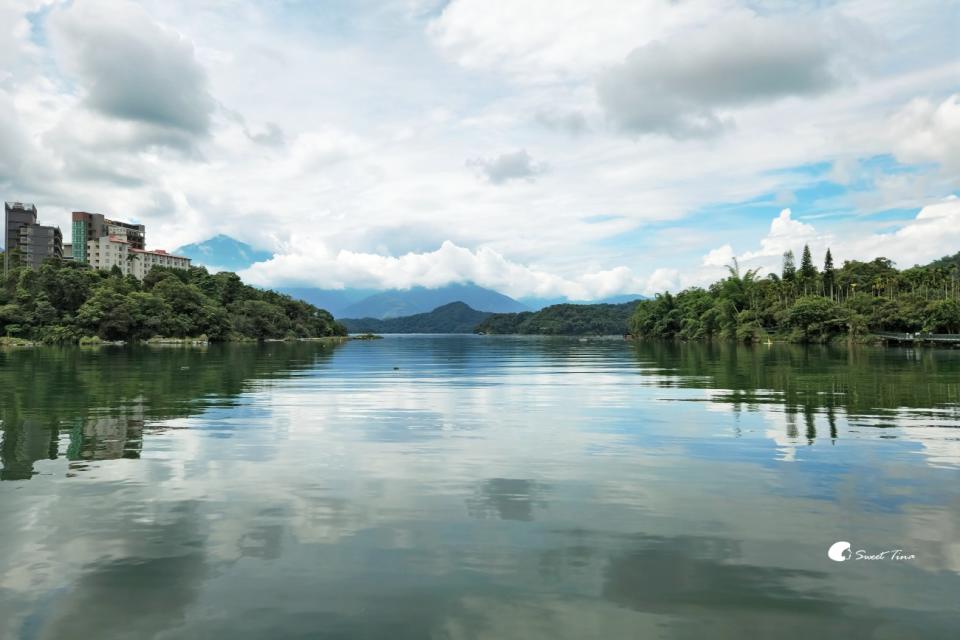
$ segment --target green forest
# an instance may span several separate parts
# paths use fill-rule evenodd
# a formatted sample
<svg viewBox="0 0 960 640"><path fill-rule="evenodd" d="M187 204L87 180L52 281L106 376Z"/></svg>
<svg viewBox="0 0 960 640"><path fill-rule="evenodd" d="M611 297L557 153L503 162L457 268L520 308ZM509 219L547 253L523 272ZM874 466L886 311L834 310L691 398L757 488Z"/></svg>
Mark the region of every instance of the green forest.
<svg viewBox="0 0 960 640"><path fill-rule="evenodd" d="M308 338L346 335L346 330L326 311L285 295L244 285L237 274L229 272L209 273L202 267L185 270L154 267L142 282L131 276L124 276L116 267L111 271L99 271L80 264L50 260L39 268L17 267L9 270L0 289L0 336L50 344L68 344L94 339L113 341L144 341L154 338L205 338L211 341Z"/></svg>
<svg viewBox="0 0 960 640"><path fill-rule="evenodd" d="M562 304L550 306L535 312L528 312L497 314L491 316L477 326L476 331L481 333L494 334L581 335L623 335L626 331L628 323L637 301L618 304Z"/></svg>
<svg viewBox="0 0 960 640"><path fill-rule="evenodd" d="M475 310L465 303L457 301L436 308L430 312L401 317L380 319L372 318L349 319L344 317L339 321L352 333L370 332L389 333L470 333L479 324L493 313Z"/></svg>
<svg viewBox="0 0 960 640"><path fill-rule="evenodd" d="M798 266L792 252L784 253L781 273L761 277L757 270L742 271L736 261L728 267L729 276L707 288L693 287L675 294L665 293L639 303L629 322L630 333L637 337L673 338L692 340L716 337L752 341L773 337L804 343L826 342L842 336L857 338L884 331L899 332L960 333L960 254L943 258L927 265L898 270L890 260L882 257L868 262L851 260L836 268L829 248L819 269L809 249L805 246Z"/></svg>

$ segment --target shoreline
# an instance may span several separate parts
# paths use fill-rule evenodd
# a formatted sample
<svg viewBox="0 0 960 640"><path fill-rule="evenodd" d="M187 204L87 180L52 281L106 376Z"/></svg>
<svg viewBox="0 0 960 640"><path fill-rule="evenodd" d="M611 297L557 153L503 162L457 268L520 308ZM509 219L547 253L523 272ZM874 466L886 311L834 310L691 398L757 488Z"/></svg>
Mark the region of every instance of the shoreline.
<svg viewBox="0 0 960 640"><path fill-rule="evenodd" d="M251 344L274 343L315 342L334 344L339 344L350 340L350 336L323 336L285 339L239 339L212 341L204 337L184 338L154 338L138 341L109 341L96 338L83 338L77 342L54 344L46 344L42 342L8 337L0 337L0 348L70 347L91 347L160 346L207 346L211 344Z"/></svg>

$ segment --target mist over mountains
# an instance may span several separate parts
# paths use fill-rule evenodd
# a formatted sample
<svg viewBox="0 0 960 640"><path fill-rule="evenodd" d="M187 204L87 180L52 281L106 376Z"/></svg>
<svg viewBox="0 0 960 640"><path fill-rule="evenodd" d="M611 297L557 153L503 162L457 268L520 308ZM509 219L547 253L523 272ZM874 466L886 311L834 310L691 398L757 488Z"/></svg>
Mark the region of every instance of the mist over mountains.
<svg viewBox="0 0 960 640"><path fill-rule="evenodd" d="M575 304L620 303L644 298L639 294L624 294L593 301L571 301L563 297L549 298L536 298L528 297L518 300L494 290L471 283L454 283L435 288L418 287L384 290L359 288L327 289L319 282L317 287L276 287L277 290L329 311L334 317L357 319L363 318L388 319L427 313L445 305L460 301L474 310L492 313L511 313L537 310L557 304ZM246 243L221 234L199 243L195 243L178 248L175 253L191 258L195 265L217 270L241 271L254 263L268 260L273 256L270 252L259 250Z"/></svg>

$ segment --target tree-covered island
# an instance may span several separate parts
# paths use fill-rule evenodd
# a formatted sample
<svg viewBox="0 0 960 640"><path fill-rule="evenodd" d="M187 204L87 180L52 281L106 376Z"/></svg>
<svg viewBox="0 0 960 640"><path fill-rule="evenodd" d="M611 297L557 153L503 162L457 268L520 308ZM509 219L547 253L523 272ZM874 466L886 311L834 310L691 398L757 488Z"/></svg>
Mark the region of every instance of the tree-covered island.
<svg viewBox="0 0 960 640"><path fill-rule="evenodd" d="M346 335L346 330L326 311L286 295L245 285L237 274L229 272L209 273L204 268L176 269L154 267L141 282L132 276L124 276L116 266L112 271L100 271L75 263L49 260L39 268L17 267L9 269L0 288L0 336L48 344L68 344L90 339L114 341L144 341L157 338L203 338L213 341L312 338Z"/></svg>

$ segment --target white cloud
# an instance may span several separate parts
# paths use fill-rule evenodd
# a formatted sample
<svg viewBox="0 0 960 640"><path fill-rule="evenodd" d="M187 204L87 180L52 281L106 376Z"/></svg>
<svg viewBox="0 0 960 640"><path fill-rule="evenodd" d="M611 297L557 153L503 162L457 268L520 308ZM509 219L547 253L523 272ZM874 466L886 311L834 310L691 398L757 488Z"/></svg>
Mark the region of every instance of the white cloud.
<svg viewBox="0 0 960 640"><path fill-rule="evenodd" d="M754 260L759 258L778 257L787 251L791 250L795 252L805 244L814 244L818 238L815 228L811 225L793 219L791 211L788 207L782 210L778 216L772 220L768 234L761 241L761 248L757 251L747 252L739 258L744 261Z"/></svg>
<svg viewBox="0 0 960 640"><path fill-rule="evenodd" d="M647 44L632 51L623 64L612 68L601 77L598 87L599 99L616 127L631 133L660 133L679 138L713 135L732 125L733 121L722 109L787 97L817 95L834 87L841 81L836 66L842 47L820 24L796 18L782 19L752 17L720 20L706 27Z"/></svg>
<svg viewBox="0 0 960 640"><path fill-rule="evenodd" d="M305 241L294 246L286 253L256 264L240 274L244 279L255 284L282 284L333 288L356 287L392 289L406 289L414 286L437 287L456 282L471 282L515 296L553 297L563 296L576 300L590 299L639 290L645 285L624 267L584 274L574 278L566 278L509 260L494 250L482 247L474 251L446 241L435 252L409 253L396 257L346 251L333 252L311 242Z"/></svg>
<svg viewBox="0 0 960 640"><path fill-rule="evenodd" d="M657 268L653 272L647 279L644 285L642 292L646 294L652 294L667 291L675 291L681 287L680 271L669 268Z"/></svg>
<svg viewBox="0 0 960 640"><path fill-rule="evenodd" d="M542 108L537 111L534 118L537 122L550 129L564 132L573 135L578 135L586 132L589 128L586 115L582 112L577 110L561 110L554 108Z"/></svg>
<svg viewBox="0 0 960 640"><path fill-rule="evenodd" d="M915 218L894 231L886 233L865 234L848 239L834 253L842 258L870 259L880 256L888 257L902 268L925 263L960 250L960 199L955 194L945 199L923 207L917 214Z"/></svg>
<svg viewBox="0 0 960 640"><path fill-rule="evenodd" d="M182 36L157 24L142 8L124 0L78 0L66 9L55 13L49 22L61 54L61 63L79 83L87 106L104 115L196 136L207 133L215 103L209 91L206 73L196 60L192 44Z"/></svg>
<svg viewBox="0 0 960 640"><path fill-rule="evenodd" d="M501 184L513 180L521 179L531 181L538 175L543 173L547 168L544 163L535 161L526 150L522 149L516 151L506 152L491 158L474 158L467 161L467 165L474 168L492 184Z"/></svg>
<svg viewBox="0 0 960 640"><path fill-rule="evenodd" d="M746 267L761 267L762 273L769 271L779 272L781 254L789 250L794 252L798 260L803 246L809 245L816 261L821 259L827 248L831 249L835 262L839 264L846 260L871 260L878 257L890 258L901 268L922 264L960 251L960 198L953 195L922 207L914 218L899 225L895 230L883 232L871 232L865 229L867 222L859 223L860 232L848 231L841 236L834 233L816 231L815 226L792 219L789 208L772 220L769 233L760 241L761 249L741 253L737 258ZM705 284L723 275L720 270L704 270L685 279L684 285ZM720 260L733 252L729 244L709 252L703 259L704 266L720 266Z"/></svg>
<svg viewBox="0 0 960 640"><path fill-rule="evenodd" d="M702 265L710 267L722 267L731 263L734 257L734 250L730 244L726 244L718 248L712 250L703 257Z"/></svg>
<svg viewBox="0 0 960 640"><path fill-rule="evenodd" d="M960 172L960 94L953 94L937 104L925 98L914 99L893 118L894 152L901 161L910 163L937 162L946 170L955 173Z"/></svg>
<svg viewBox="0 0 960 640"><path fill-rule="evenodd" d="M575 295L660 290L723 271L721 265L700 264L703 253L727 242L740 249L757 245L768 229L746 210L730 219L703 210L715 204L767 202L771 194L797 193L796 210L808 207L805 188L819 178L790 168L846 158L854 162L882 154L946 163L954 102L941 106L944 87L954 84L957 70L948 64L955 36L934 6L886 2L882 11L864 11L845 0L816 7L794 5L771 12L731 0L548 1L454 0L443 7L399 1L371 11L369 3L347 3L334 21L311 3L300 3L294 17L288 3L145 0L129 3L10 0L0 3L0 145L17 153L0 156L0 185L7 199L36 201L43 219L69 229L69 210L86 209L144 222L151 245L172 248L223 233L287 257L257 274L263 284L280 284L296 277L345 282L380 281L369 273L417 263L404 255L424 256L439 268L397 278L404 283L475 277L488 250L507 263L489 271L518 274L516 291L568 291ZM704 42L713 28L717 41L728 42L729 25L800 18L798 24L843 24L848 13L885 38L867 82L845 83L823 94L807 76L800 100L779 98L791 91L764 83L735 85L753 97L745 101L711 85L691 86L713 62L700 56L667 57L678 73L666 80L665 93L691 100L710 98L705 109L718 119L736 118L736 128L710 140L608 135L595 89L599 78L651 43ZM891 206L918 206L955 189L946 170L933 181L929 173L874 177L870 203L852 202L859 214ZM810 45L842 48L825 52L830 64L811 67L836 79L834 63L861 45L813 31ZM476 180L463 161L486 151L496 152L477 164L508 185L494 189ZM917 96L939 96L922 109L905 111L899 138L889 117ZM461 264L439 249L445 241L470 254ZM831 227L836 243L871 234ZM512 168L498 152L526 149ZM182 76L182 93L157 93ZM640 79L649 83L657 70L641 65ZM544 160L551 162L549 174L532 181ZM721 263L726 250L707 261ZM678 231L671 237L659 222Z"/></svg>
<svg viewBox="0 0 960 640"><path fill-rule="evenodd" d="M622 59L630 50L652 39L676 32L691 25L708 24L719 16L742 11L734 2L697 0L674 4L660 0L636 0L624 3L618 0L597 0L587 3L576 0L452 0L429 28L429 33L439 47L462 65L471 68L499 70L523 78L549 80L565 77L583 77Z"/></svg>

